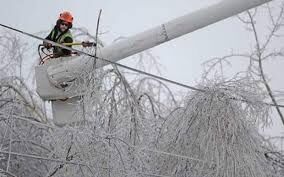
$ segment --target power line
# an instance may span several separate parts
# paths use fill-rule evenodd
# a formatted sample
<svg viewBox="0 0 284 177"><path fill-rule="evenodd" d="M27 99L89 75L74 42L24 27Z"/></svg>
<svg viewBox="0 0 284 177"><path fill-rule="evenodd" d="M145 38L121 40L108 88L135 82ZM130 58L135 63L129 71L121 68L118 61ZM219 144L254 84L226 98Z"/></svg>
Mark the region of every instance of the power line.
<svg viewBox="0 0 284 177"><path fill-rule="evenodd" d="M49 158L36 155L32 155L23 153L14 152L10 151L6 151L0 150L0 153L7 154L9 154L19 156L30 158L37 159L41 160L52 161L60 163L70 164L74 165L85 166L89 168L91 168L88 165L80 162L75 162L64 160Z"/></svg>
<svg viewBox="0 0 284 177"><path fill-rule="evenodd" d="M122 68L124 68L138 73L152 77L157 79L162 80L169 83L193 90L202 92L206 92L206 90L198 88L191 86L163 77L159 76L140 70L134 68L115 62L102 58L96 56L80 50L66 46L62 44L46 39L43 38L17 29L6 25L0 24L0 26L20 33L31 37L37 39L51 44L58 47L80 53L88 56L92 58L98 59L108 63L113 64ZM264 102L263 104L268 106L279 107L284 108L284 105L277 105L270 103L266 103ZM244 102L250 102L247 100L233 98L231 99L236 100Z"/></svg>
<svg viewBox="0 0 284 177"><path fill-rule="evenodd" d="M175 157L187 159L196 161L206 163L210 163L207 161L196 158L191 157L183 155L176 154L163 151L158 150L154 150L146 148L142 148L137 146L131 145L123 141L126 145L133 149L135 149L139 151L146 151L151 152L158 153ZM56 127L48 125L38 122L24 118L21 117L16 115L11 115L14 116L10 118L18 119L24 121L26 121L32 124L34 124L40 126L44 126L44 127L53 129L57 130L61 130L61 128ZM121 141L120 139L116 138L111 138L115 140ZM98 137L99 138L105 138L103 137L96 135L94 135ZM107 135L106 137L108 137Z"/></svg>
<svg viewBox="0 0 284 177"><path fill-rule="evenodd" d="M154 150L146 148L142 148L134 145L131 145L123 141L123 143L124 143L131 148L140 151L145 151L152 152L160 154L162 154L179 158L187 159L196 161L204 163L210 163L207 161L196 158L191 157L183 155L176 154L163 151L158 150ZM57 130L56 129L60 130L61 129L53 126L52 126L44 124L31 120L23 118L22 118L19 116L13 115L13 117L12 118L21 120L26 121L33 124L46 127L49 128L53 129ZM121 140L117 138L112 138L115 140L121 141ZM99 138L105 138L103 137L96 135Z"/></svg>
<svg viewBox="0 0 284 177"><path fill-rule="evenodd" d="M20 33L31 37L37 39L51 44L58 47L76 52L87 55L87 56L104 61L105 62L116 65L123 68L146 75L152 77L177 85L193 90L205 92L205 90L200 89L181 83L175 81L159 76L142 71L125 65L120 64L116 62L111 61L103 58L97 57L96 56L80 50L74 48L68 47L62 44L46 39L37 36L11 27L6 25L0 24L0 26Z"/></svg>
<svg viewBox="0 0 284 177"><path fill-rule="evenodd" d="M69 165L83 166L87 167L90 171L91 169L91 167L87 164L86 164L79 162L75 162L64 160L49 158L36 155L32 155L23 153L12 152L8 151L4 151L0 150L0 153L14 155L29 158L41 160L57 162L58 163L71 164ZM129 171L128 173L124 172L118 172L121 174L127 175L140 174L152 176L159 177L172 177L172 176L156 174L152 173L141 172L137 171ZM95 168L106 169L111 169L113 168L105 167L97 167ZM94 172L92 171L91 171L92 173Z"/></svg>

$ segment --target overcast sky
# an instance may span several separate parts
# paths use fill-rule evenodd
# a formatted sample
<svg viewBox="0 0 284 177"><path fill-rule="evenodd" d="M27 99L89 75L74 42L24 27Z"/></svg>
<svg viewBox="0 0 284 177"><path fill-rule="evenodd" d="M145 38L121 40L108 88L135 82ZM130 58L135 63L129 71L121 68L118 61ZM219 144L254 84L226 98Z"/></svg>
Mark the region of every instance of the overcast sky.
<svg viewBox="0 0 284 177"><path fill-rule="evenodd" d="M100 31L108 32L100 37L106 44L110 44L113 40L120 36L130 36L185 14L210 5L219 1L217 0L118 0L48 0L44 1L40 0L1 0L0 13L0 23L12 26L31 33L35 33L44 30L50 30L55 23L61 11L67 10L73 13L74 17L74 27L86 27L90 33L95 34L97 17L100 9L102 9L102 13ZM165 68L162 72L162 76L190 85L194 85L199 81L202 70L201 64L207 59L228 54L232 51L236 53L246 51L253 48L251 35L245 30L243 26L236 17L232 17L197 31L156 47L151 50L154 55L159 57L159 61ZM268 73L271 77L274 88L284 90L282 75L283 75L282 67L284 63L283 61L278 61L272 65L267 66ZM237 70L241 68L241 64L233 66L232 70ZM280 125L274 132L280 132ZM128 58L122 62L127 63ZM276 124L280 124L279 120Z"/></svg>

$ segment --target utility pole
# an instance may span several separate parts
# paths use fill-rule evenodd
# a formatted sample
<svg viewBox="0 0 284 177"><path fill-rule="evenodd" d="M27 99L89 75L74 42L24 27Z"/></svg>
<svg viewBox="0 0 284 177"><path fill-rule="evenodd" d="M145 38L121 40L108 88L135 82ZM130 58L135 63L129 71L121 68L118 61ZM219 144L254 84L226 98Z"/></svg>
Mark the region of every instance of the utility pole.
<svg viewBox="0 0 284 177"><path fill-rule="evenodd" d="M202 28L250 9L271 1L272 0L223 0L218 3L180 17L168 22L130 37L126 39L105 47L98 51L97 55L99 58L103 58L112 62L116 62L122 59L159 45L166 42L181 36L192 32ZM44 65L36 66L36 73L37 91L43 100L57 100L52 102L52 105L54 120L57 125L62 125L73 122L80 121L74 115L76 111L75 106L79 99L82 93L76 93L72 89L68 89L68 86L64 88L60 88L62 83L71 83L78 78L82 71L91 71L94 61L82 56L76 56L72 57L68 57L55 59ZM108 62L97 59L96 67L102 67L110 63ZM58 100L66 98L70 98L65 101Z"/></svg>

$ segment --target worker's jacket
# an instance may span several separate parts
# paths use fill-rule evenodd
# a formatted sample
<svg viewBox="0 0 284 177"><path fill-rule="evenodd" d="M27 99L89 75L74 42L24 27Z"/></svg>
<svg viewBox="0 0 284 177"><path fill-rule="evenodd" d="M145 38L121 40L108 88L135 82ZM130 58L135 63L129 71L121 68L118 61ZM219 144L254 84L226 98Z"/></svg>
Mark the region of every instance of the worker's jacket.
<svg viewBox="0 0 284 177"><path fill-rule="evenodd" d="M59 43L72 43L73 41L72 35L70 31L71 30L68 30L62 33L58 28L56 25L54 28L46 38L46 39ZM55 46L53 52L54 57L68 56L71 55L72 51ZM71 47L73 46L69 46L67 47Z"/></svg>

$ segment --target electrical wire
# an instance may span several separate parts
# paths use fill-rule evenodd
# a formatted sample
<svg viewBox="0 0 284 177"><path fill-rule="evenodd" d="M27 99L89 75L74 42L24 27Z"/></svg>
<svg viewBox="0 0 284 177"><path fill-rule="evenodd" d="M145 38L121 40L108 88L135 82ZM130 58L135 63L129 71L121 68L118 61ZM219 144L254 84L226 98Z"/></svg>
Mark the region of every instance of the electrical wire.
<svg viewBox="0 0 284 177"><path fill-rule="evenodd" d="M139 146L129 145L128 143L122 142L125 144L129 147L138 151L146 151L151 152L158 153L162 154L179 158L187 159L196 161L204 163L210 163L207 161L196 158L191 157L183 155L176 154L163 151L157 150L152 150L152 149L137 147ZM56 129L60 130L62 128L54 127L56 126L47 125L42 123L27 119L23 118L22 118L19 116L12 115L14 116L10 118L18 119L24 121L26 121L32 124L38 125L39 126L43 126L47 128ZM111 138L120 141L121 141L120 139L116 138ZM105 138L103 137L96 135L99 138ZM105 137L109 138L109 136L107 136Z"/></svg>
<svg viewBox="0 0 284 177"><path fill-rule="evenodd" d="M185 84L168 79L163 77L148 73L131 67L108 60L104 58L96 57L96 56L80 50L74 48L68 47L62 44L46 39L37 36L20 30L16 29L6 25L0 24L0 26L23 34L39 40L46 42L58 47L80 53L93 58L98 59L102 61L106 62L110 64L113 64L122 68L128 69L138 73L162 80L173 84L193 90L200 91L204 92L206 90L199 89Z"/></svg>
<svg viewBox="0 0 284 177"><path fill-rule="evenodd" d="M145 75L164 81L176 85L193 90L202 92L206 92L206 90L198 88L191 86L163 77L159 76L140 70L134 68L115 62L108 60L104 58L96 57L96 56L80 50L74 48L68 47L62 44L54 42L50 40L42 38L32 34L25 32L21 30L16 29L6 25L0 24L0 26L23 34L42 41L46 42L58 47L80 53L81 54L83 54L92 58L98 59L100 60L120 67L129 70ZM265 103L265 102L262 104L269 106L284 108L284 105L277 105L270 103ZM249 101L241 99L233 98L231 99L236 100L244 102L249 102Z"/></svg>

